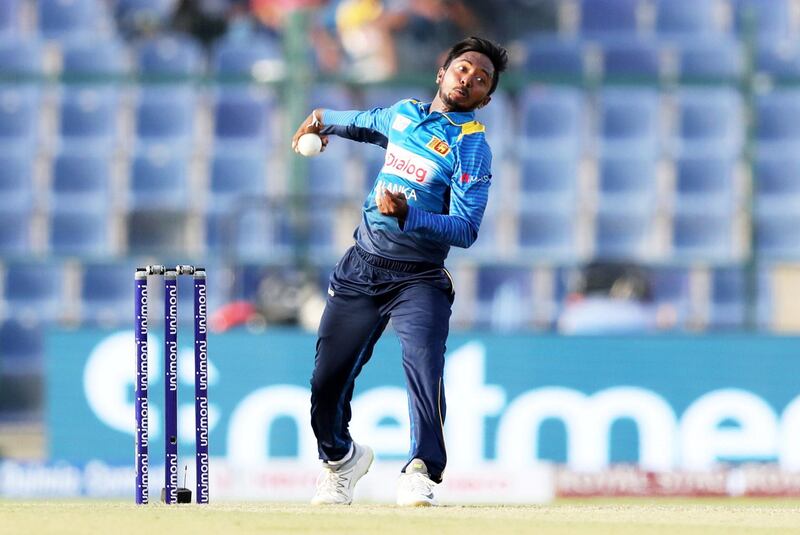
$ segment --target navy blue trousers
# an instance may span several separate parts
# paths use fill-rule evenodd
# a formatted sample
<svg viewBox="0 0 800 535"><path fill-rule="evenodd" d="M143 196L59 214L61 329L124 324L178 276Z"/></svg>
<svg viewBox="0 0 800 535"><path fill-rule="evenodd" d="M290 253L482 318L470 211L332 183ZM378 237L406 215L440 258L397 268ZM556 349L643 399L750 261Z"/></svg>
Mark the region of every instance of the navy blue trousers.
<svg viewBox="0 0 800 535"><path fill-rule="evenodd" d="M443 383L444 354L454 293L449 273L440 265L399 262L369 254L356 246L347 251L331 275L327 301L319 328L314 371L311 380L311 423L317 439L320 458L324 460L339 460L347 454L352 442L348 427L351 416L351 402L355 380L372 355L374 346L390 320L400 340L409 401L411 436L409 459L419 458L424 461L433 480L439 482L446 464L446 454L443 431L446 407Z"/></svg>

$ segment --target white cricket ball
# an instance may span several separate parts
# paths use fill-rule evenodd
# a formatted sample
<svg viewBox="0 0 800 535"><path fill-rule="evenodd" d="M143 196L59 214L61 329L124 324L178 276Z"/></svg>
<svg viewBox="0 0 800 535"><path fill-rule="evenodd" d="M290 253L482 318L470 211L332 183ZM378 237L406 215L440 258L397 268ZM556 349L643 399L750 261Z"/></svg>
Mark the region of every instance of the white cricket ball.
<svg viewBox="0 0 800 535"><path fill-rule="evenodd" d="M297 151L304 156L309 157L314 156L320 153L322 148L322 142L319 135L312 133L306 133L299 138L297 144Z"/></svg>

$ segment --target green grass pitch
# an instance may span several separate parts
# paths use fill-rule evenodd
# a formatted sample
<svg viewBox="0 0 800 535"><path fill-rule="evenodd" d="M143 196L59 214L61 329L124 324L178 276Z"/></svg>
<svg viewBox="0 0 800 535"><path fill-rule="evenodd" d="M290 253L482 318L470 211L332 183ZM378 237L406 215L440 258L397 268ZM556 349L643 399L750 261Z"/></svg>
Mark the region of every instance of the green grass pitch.
<svg viewBox="0 0 800 535"><path fill-rule="evenodd" d="M410 509L386 505L355 505L348 507L313 507L302 504L248 503L220 503L207 506L185 505L170 507L159 504L138 507L130 503L94 501L0 501L0 534L60 534L153 535L157 534L196 535L204 533L235 535L284 533L303 534L391 535L396 534L456 535L551 534L566 533L617 534L800 533L800 500L714 499L639 499L605 500L562 500L546 505L511 506L450 506Z"/></svg>

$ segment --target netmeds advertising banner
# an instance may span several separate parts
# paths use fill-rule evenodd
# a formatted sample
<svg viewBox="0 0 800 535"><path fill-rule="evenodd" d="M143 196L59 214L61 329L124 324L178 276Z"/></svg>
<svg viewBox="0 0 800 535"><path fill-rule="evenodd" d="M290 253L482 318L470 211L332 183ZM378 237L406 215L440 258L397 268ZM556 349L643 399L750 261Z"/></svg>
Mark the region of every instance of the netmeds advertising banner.
<svg viewBox="0 0 800 535"><path fill-rule="evenodd" d="M513 471L553 461L579 472L598 472L623 462L657 472L711 470L720 463L772 462L789 471L800 471L800 338L740 335L707 337L683 335L643 337L574 337L453 333L449 339L446 370L448 472L487 463ZM317 448L309 423L309 380L313 366L315 336L292 330L271 330L258 334L242 331L209 336L210 455L233 467L253 467L297 461L316 467ZM48 339L47 428L50 460L83 466L99 461L113 465L133 464L135 341L132 331L54 331ZM352 434L356 440L373 446L378 461L399 463L405 458L409 445L408 413L400 346L392 332L386 332L358 380L353 398ZM179 339L179 455L191 461L194 454L193 352L190 333ZM152 474L163 457L163 342L153 329L150 336L150 429Z"/></svg>

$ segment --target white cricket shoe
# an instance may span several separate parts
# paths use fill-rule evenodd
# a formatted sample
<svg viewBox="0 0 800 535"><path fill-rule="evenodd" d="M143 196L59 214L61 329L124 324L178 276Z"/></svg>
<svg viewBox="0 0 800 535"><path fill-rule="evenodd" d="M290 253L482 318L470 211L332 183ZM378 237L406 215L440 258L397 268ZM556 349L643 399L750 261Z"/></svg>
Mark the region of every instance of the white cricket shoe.
<svg viewBox="0 0 800 535"><path fill-rule="evenodd" d="M426 465L421 459L413 459L406 468L404 473L401 473L398 482L397 505L402 506L433 506L437 505L434 498L433 489L436 483L430 479Z"/></svg>
<svg viewBox="0 0 800 535"><path fill-rule="evenodd" d="M315 494L311 501L311 505L347 505L351 504L355 485L360 478L367 473L374 459L374 454L370 447L360 445L354 442L352 457L341 465L331 465L323 462L323 469L317 480Z"/></svg>

